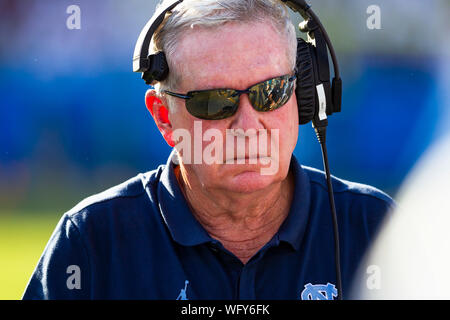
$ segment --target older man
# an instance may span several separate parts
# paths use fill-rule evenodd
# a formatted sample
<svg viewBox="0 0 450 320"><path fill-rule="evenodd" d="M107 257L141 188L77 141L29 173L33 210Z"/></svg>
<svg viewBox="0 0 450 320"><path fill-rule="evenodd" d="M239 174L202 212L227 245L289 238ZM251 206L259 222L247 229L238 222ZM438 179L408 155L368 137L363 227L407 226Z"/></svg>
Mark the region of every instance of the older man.
<svg viewBox="0 0 450 320"><path fill-rule="evenodd" d="M166 142L175 147L166 164L153 171L142 174L102 193L86 199L63 216L49 242L24 294L24 299L100 299L118 298L156 299L332 299L338 296L334 266L333 231L329 210L328 196L324 174L317 170L301 166L292 154L298 139L298 111L295 91L296 36L283 3L273 0L245 0L211 1L186 0L173 9L153 38L152 50L165 52L170 70L168 77L146 93L146 105ZM388 196L375 188L334 178L335 197L341 236L342 272L344 292L365 250L392 201ZM230 101L230 107L217 107L224 101Z"/></svg>

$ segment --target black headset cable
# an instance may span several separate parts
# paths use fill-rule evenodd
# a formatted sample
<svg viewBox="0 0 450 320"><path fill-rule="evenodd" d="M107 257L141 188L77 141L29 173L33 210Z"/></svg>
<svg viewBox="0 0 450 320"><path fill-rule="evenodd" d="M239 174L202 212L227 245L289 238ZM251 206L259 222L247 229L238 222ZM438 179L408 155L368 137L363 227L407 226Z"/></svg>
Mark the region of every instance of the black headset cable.
<svg viewBox="0 0 450 320"><path fill-rule="evenodd" d="M334 235L335 266L336 273L336 277L338 296L338 300L343 300L342 283L340 264L340 256L339 235L337 217L334 198L331 176L329 167L327 151L326 144L326 126L321 126L319 127L314 127L317 137L321 147L324 167L327 182L329 202L332 216Z"/></svg>

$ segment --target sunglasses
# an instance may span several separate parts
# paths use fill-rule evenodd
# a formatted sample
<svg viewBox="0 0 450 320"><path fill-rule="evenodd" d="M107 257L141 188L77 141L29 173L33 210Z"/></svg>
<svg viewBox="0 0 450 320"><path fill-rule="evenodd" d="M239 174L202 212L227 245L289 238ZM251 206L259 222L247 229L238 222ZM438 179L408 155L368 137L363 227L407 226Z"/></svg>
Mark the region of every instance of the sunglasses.
<svg viewBox="0 0 450 320"><path fill-rule="evenodd" d="M283 75L285 76L276 77L256 84L244 90L228 89L215 89L195 91L190 91L185 95L164 90L163 92L169 95L186 100L186 107L189 113L198 118L208 120L215 120L224 119L233 116L238 109L240 94L248 94L249 100L254 109L258 111L265 112L275 110L283 106L289 100L292 95L295 83L296 75Z"/></svg>

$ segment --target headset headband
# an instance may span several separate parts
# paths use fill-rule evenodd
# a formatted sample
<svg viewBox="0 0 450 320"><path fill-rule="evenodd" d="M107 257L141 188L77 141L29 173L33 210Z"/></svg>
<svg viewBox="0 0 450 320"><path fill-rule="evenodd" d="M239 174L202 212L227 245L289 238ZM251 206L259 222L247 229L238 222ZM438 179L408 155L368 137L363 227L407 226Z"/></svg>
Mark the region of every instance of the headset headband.
<svg viewBox="0 0 450 320"><path fill-rule="evenodd" d="M171 0L166 6L158 8L158 10L153 16L147 23L142 30L137 41L134 51L133 60L133 72L144 72L148 70L151 65L151 60L148 55L149 47L153 35L164 19L167 12L171 10L176 6L184 0Z"/></svg>

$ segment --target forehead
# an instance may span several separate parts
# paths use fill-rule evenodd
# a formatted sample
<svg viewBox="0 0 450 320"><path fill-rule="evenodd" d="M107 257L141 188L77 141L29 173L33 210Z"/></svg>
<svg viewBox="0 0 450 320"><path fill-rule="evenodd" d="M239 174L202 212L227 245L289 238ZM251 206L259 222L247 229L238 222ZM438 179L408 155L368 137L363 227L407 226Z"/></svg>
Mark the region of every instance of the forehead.
<svg viewBox="0 0 450 320"><path fill-rule="evenodd" d="M176 52L174 61L177 65L177 69L181 76L180 87L186 91L226 87L240 89L244 89L253 84L270 78L291 72L287 52L288 48L286 39L268 23L238 23L232 22L218 27L208 28L195 26L183 33L176 47Z"/></svg>

